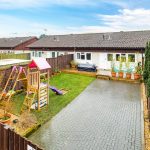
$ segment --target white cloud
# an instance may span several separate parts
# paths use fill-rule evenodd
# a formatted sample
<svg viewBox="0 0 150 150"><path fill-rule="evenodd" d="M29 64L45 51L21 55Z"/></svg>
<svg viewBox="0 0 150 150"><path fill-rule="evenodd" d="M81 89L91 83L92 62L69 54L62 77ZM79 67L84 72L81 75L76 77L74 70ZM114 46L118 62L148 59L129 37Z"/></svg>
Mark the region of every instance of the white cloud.
<svg viewBox="0 0 150 150"><path fill-rule="evenodd" d="M118 14L114 15L108 15L98 14L97 16L100 22L104 24L103 25L91 26L73 27L68 27L72 33L84 33L89 32L87 33L96 32L111 32L120 31L145 30L150 30L150 10L148 9L136 9L132 10L128 9L123 9L118 11Z"/></svg>
<svg viewBox="0 0 150 150"><path fill-rule="evenodd" d="M150 10L148 9L136 9L132 10L128 9L123 9L118 11L118 14L114 15L108 15L98 14L97 17L99 19L100 23L103 23L103 25L99 25L91 26L86 25L79 27L73 26L69 26L63 27L60 25L48 24L36 22L30 20L20 19L12 16L6 15L0 15L0 28L1 30L0 35L1 37L8 36L25 36L34 35L38 36L45 33L48 34L59 34L82 33L103 32L123 31L132 30L144 30L149 29L150 31ZM44 29L48 29L45 32Z"/></svg>
<svg viewBox="0 0 150 150"><path fill-rule="evenodd" d="M105 15L99 14L98 16L99 20L103 22L104 24L104 26L117 30L135 30L146 29L150 29L150 21L149 23L150 17L150 11L149 9L145 9L141 8L143 9L136 9L132 10L128 9L119 10L119 14L115 15Z"/></svg>

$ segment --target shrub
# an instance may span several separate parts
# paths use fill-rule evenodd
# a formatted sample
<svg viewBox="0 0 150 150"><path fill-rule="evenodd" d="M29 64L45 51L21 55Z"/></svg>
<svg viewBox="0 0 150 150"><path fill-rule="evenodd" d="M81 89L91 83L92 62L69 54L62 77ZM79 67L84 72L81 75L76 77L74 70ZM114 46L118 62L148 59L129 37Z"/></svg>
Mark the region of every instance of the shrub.
<svg viewBox="0 0 150 150"><path fill-rule="evenodd" d="M150 42L147 42L145 50L145 57L144 70L143 74L144 82L147 83L148 81L149 76L150 72Z"/></svg>
<svg viewBox="0 0 150 150"><path fill-rule="evenodd" d="M142 72L142 68L141 63L138 63L138 66L136 66L135 71L135 73L140 74L141 76Z"/></svg>
<svg viewBox="0 0 150 150"><path fill-rule="evenodd" d="M150 76L147 81L147 97L150 97Z"/></svg>
<svg viewBox="0 0 150 150"><path fill-rule="evenodd" d="M75 61L73 60L70 62L71 66L71 67L75 67L79 64Z"/></svg>

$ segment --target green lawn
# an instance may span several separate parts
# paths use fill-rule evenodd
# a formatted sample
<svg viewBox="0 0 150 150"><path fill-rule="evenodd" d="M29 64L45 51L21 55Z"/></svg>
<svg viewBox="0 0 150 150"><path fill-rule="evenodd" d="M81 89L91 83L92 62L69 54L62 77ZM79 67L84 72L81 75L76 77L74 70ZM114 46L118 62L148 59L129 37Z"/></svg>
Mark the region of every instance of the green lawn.
<svg viewBox="0 0 150 150"><path fill-rule="evenodd" d="M70 91L67 94L63 95L57 95L51 91L50 92L50 100L49 105L43 108L39 111L32 110L32 111L36 116L38 120L39 123L42 123L47 120L51 118L55 115L63 108L68 104L84 90L95 78L91 77L83 76L84 75L70 74L62 73L58 75L51 78L50 81L50 85L53 86L57 87L59 89L64 88ZM20 113L21 106L23 102L24 96L23 94L19 94L15 96L13 102L13 113L18 114Z"/></svg>

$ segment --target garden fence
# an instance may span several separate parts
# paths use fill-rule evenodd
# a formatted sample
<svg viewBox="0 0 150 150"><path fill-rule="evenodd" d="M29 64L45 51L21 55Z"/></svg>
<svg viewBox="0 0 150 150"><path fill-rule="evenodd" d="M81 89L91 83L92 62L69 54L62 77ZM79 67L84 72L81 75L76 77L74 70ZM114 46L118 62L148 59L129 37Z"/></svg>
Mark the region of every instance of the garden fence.
<svg viewBox="0 0 150 150"><path fill-rule="evenodd" d="M26 53L16 54L10 53L6 54L4 53L0 53L0 59L19 59L30 60L30 53Z"/></svg>
<svg viewBox="0 0 150 150"><path fill-rule="evenodd" d="M67 66L69 66L71 61L73 60L73 54L68 54L70 55L65 55L59 56L55 58L48 58L46 59L49 64L50 64L51 68L51 72L55 72L55 70L61 70L67 68Z"/></svg>
<svg viewBox="0 0 150 150"><path fill-rule="evenodd" d="M32 142L27 140L26 138L22 137L16 133L7 126L0 123L0 150L44 150L40 148L37 145L33 144L32 143Z"/></svg>

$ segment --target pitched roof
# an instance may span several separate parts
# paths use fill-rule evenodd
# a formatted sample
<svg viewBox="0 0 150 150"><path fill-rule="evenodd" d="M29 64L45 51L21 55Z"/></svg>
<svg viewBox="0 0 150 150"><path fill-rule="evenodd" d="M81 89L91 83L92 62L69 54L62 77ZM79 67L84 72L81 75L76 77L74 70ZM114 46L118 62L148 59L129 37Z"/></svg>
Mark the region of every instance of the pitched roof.
<svg viewBox="0 0 150 150"><path fill-rule="evenodd" d="M112 47L125 48L144 48L146 44L147 41L150 41L150 30L147 30L143 31L134 31L122 32L124 31L119 32L115 32L99 33L80 34L61 35L53 35L44 37L33 43L28 46L30 48L50 48L61 47L85 47L99 47L103 48L103 47L107 48Z"/></svg>
<svg viewBox="0 0 150 150"><path fill-rule="evenodd" d="M0 47L5 48L13 48L25 42L27 42L27 41L32 39L36 37L15 37L13 38L0 38Z"/></svg>
<svg viewBox="0 0 150 150"><path fill-rule="evenodd" d="M46 60L47 59L40 57L42 58L34 58L29 65L30 68L35 68L36 66L39 70L50 69L51 67Z"/></svg>

